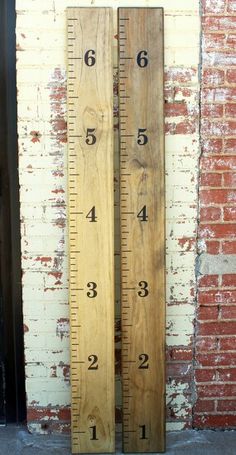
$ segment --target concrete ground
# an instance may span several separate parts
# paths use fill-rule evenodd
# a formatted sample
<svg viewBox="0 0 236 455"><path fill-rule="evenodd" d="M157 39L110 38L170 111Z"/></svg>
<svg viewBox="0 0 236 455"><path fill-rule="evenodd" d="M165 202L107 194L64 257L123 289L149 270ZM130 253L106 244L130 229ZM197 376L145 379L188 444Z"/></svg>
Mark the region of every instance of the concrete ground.
<svg viewBox="0 0 236 455"><path fill-rule="evenodd" d="M167 444L166 455L236 455L236 431L221 431L201 430L199 431L189 430L174 432L167 433ZM18 427L11 424L6 427L0 427L0 455L70 455L70 437L63 435L30 435L25 427ZM117 454L122 454L120 448L118 443Z"/></svg>

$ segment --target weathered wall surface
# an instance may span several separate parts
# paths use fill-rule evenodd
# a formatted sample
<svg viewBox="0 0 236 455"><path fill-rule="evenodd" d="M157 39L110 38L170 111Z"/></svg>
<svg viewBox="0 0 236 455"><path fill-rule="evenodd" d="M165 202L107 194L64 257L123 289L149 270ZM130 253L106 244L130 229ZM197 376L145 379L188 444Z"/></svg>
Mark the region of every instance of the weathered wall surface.
<svg viewBox="0 0 236 455"><path fill-rule="evenodd" d="M202 23L203 30L202 41L202 80L201 103L201 139L200 182L199 264L198 301L196 332L196 367L195 371L197 400L194 413L194 425L199 428L231 428L236 426L236 210L235 206L236 198L236 124L235 120L236 110L236 0L202 0Z"/></svg>
<svg viewBox="0 0 236 455"><path fill-rule="evenodd" d="M66 20L65 7L71 6L134 6L133 2L128 0L119 1L39 0L17 0L17 66L19 137L19 161L22 235L23 307L24 312L26 379L28 420L29 431L68 431L70 424L69 332L66 205L67 201L66 179L67 159L66 126ZM163 6L165 10L165 58L166 142L166 184L167 314L167 411L168 429L180 429L192 426L192 406L195 396L195 387L193 381L193 344L196 291L195 269L197 226L199 136L199 86L198 75L199 53L199 6L197 0L162 0L158 2L137 0L136 6ZM117 382L119 390L119 347L117 343ZM116 338L119 342L119 313L117 309ZM116 91L116 72L114 68L114 91ZM117 413L119 417L120 401L118 396ZM114 29L114 50L117 42ZM117 126L117 108L114 113Z"/></svg>

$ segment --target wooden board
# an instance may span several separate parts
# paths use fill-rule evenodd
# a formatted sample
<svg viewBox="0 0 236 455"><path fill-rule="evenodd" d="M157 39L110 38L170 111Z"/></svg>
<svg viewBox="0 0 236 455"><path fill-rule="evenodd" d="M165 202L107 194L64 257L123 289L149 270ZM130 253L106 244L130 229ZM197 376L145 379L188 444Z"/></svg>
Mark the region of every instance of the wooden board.
<svg viewBox="0 0 236 455"><path fill-rule="evenodd" d="M123 451L128 452L164 452L165 417L164 413L165 377L164 368L165 344L165 242L164 213L165 209L164 194L164 140L163 117L163 10L159 8L119 8L119 94L120 116L120 196L121 218L121 254L122 350L123 414Z"/></svg>
<svg viewBox="0 0 236 455"><path fill-rule="evenodd" d="M112 8L68 8L67 32L68 41L68 151L69 209L70 290L71 352L71 364L72 412L71 416L72 432L72 453L97 453L114 451L114 414L115 410L114 397L114 304L113 187L113 92L112 69Z"/></svg>

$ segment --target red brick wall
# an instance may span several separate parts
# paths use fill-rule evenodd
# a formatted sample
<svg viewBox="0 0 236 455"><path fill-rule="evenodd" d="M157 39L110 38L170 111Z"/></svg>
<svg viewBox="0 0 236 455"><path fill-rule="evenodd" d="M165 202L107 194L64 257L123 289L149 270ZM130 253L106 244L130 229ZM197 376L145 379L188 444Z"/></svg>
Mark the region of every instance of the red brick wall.
<svg viewBox="0 0 236 455"><path fill-rule="evenodd" d="M202 0L202 78L201 101L201 118L200 133L201 137L200 182L199 195L200 199L199 248L200 259L199 264L198 299L196 331L195 374L197 399L194 411L194 426L198 428L235 428L236 422L236 255L236 141L236 0Z"/></svg>

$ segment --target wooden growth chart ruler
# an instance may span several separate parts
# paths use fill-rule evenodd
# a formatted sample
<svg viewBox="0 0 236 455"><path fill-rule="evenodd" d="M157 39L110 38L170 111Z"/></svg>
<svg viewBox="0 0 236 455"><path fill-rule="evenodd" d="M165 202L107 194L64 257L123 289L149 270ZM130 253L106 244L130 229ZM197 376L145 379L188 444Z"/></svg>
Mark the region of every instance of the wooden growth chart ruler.
<svg viewBox="0 0 236 455"><path fill-rule="evenodd" d="M156 452L164 450L164 407L165 377L164 373L165 281L164 247L165 243L164 220L164 149L163 110L163 10L159 8L119 8L119 89L120 133L120 205L121 227L121 282L122 326L122 372L123 394L123 448L125 452Z"/></svg>
<svg viewBox="0 0 236 455"><path fill-rule="evenodd" d="M72 412L71 416L72 434L72 453L114 452L114 282L113 211L113 91L112 68L112 8L68 8L67 30L68 42L68 137L69 221L70 279L71 361Z"/></svg>
<svg viewBox="0 0 236 455"><path fill-rule="evenodd" d="M68 138L69 160L69 223L71 340L72 433L72 453L104 453L114 451L114 282L113 175L113 146L112 29L112 8L68 8ZM121 289L123 416L123 452L160 452L164 450L164 404L165 382L164 366L165 324L165 288L164 171L163 86L163 10L159 8L118 8L119 47L120 173Z"/></svg>

